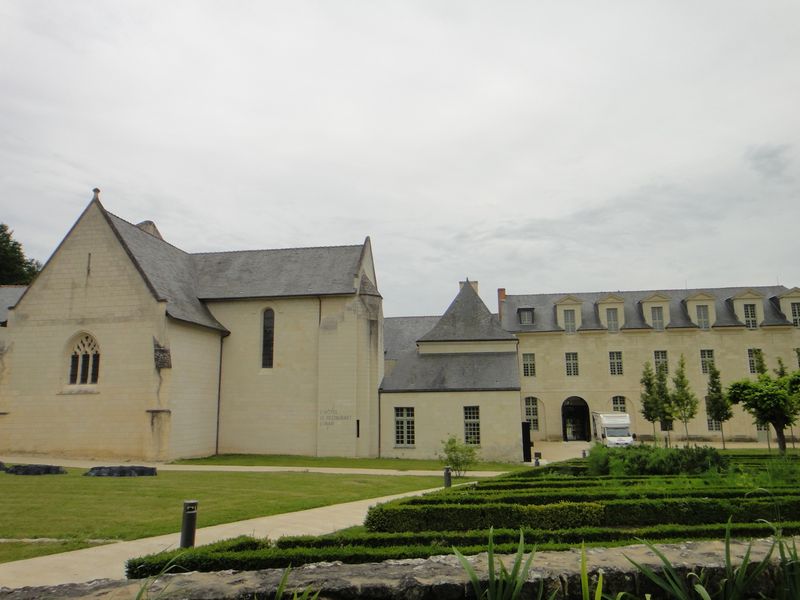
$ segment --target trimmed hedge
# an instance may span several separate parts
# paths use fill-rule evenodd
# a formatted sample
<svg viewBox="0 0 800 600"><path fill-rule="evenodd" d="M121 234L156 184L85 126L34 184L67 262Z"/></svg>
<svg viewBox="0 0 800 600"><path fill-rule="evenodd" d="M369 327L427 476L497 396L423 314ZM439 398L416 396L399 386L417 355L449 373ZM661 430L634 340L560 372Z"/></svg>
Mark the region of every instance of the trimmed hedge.
<svg viewBox="0 0 800 600"><path fill-rule="evenodd" d="M603 527L586 527L552 530L524 528L523 532L526 544L578 544L582 542L604 542L621 541L630 542L637 539L657 540L666 539L723 538L728 524L714 524L692 525L674 524L650 526L635 528ZM467 531L370 533L346 533L321 536L286 536L275 541L275 547L281 549L304 547L309 548L329 548L355 546L372 547L393 547L409 545L463 546L484 544L489 534L488 530ZM733 537L767 537L774 533L774 527L767 523L731 523L731 533ZM493 536L495 543L509 544L518 543L520 529L494 529ZM781 524L783 534L792 535L800 532L800 520Z"/></svg>
<svg viewBox="0 0 800 600"><path fill-rule="evenodd" d="M309 545L306 537L286 538L279 541L277 547L270 547L268 543L252 538L240 538L196 548L166 552L128 560L126 566L127 578L139 578L156 576L169 566L170 572L236 570L253 570L271 568L283 568L315 562L338 561L351 564L373 562L391 559L422 558L451 553L454 545L466 555L485 552L488 531L447 532L421 534L415 539L408 534L362 534L351 537L354 544ZM689 538L717 538L725 536L725 525L704 525L690 528L683 526L664 526L627 530L600 528L586 528L557 531L525 530L526 553L538 549L559 550L570 548L581 542L611 546L628 544L637 539L668 541L680 541ZM499 554L513 554L517 549L519 530L494 530L495 551ZM752 523L732 523L731 530L733 537L768 536L774 532L769 525ZM783 524L784 534L800 534L800 522ZM328 536L313 540L318 544L324 540L337 539ZM299 545L291 544L293 538Z"/></svg>
<svg viewBox="0 0 800 600"><path fill-rule="evenodd" d="M539 491L528 489L514 493L500 490L483 491L477 490L466 492L440 492L402 500L397 503L411 505L464 504L502 503L507 504L540 505L551 504L558 501L575 502L634 499L660 499L672 497L691 498L701 497L706 498L741 498L746 495L742 487L730 488L698 488L679 490L672 488L641 488L609 488L572 490L566 489L545 490ZM749 492L746 496L794 495L797 489L794 485L770 490L756 490Z"/></svg>
<svg viewBox="0 0 800 600"><path fill-rule="evenodd" d="M370 507L365 524L368 531L379 532L467 530L475 529L527 527L541 529L565 529L588 526L617 526L634 527L669 523L695 525L726 522L730 516L734 522L754 521L760 519L777 522L783 519L800 520L800 496L771 496L751 498L678 498L619 500L580 503L568 502L540 505L499 504L501 503L414 505L392 503Z"/></svg>
<svg viewBox="0 0 800 600"><path fill-rule="evenodd" d="M553 504L528 506L498 503L473 505L445 504L430 506L417 506L390 504L374 506L369 509L365 524L369 531L397 532L404 531L439 531L499 528L512 528L525 527L547 529L558 529L602 524L603 516L603 508L601 504L589 502L581 503L562 502Z"/></svg>

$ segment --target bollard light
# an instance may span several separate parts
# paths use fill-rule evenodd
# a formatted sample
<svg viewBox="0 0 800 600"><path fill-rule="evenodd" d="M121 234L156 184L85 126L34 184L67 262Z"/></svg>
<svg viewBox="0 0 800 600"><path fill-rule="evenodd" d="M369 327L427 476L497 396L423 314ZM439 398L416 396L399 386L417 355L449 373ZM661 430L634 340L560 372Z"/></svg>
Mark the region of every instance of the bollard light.
<svg viewBox="0 0 800 600"><path fill-rule="evenodd" d="M186 500L183 504L183 511L180 546L182 548L190 548L194 546L196 529L198 500Z"/></svg>
<svg viewBox="0 0 800 600"><path fill-rule="evenodd" d="M444 487L447 488L451 487L452 483L451 468L450 466L445 466L444 469Z"/></svg>

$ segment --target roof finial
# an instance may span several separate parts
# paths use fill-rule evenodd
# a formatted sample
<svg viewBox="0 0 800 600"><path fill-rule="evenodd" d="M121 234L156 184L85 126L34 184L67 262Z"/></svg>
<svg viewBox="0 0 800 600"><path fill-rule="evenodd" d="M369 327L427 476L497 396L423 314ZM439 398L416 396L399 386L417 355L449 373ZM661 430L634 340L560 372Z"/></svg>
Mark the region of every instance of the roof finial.
<svg viewBox="0 0 800 600"><path fill-rule="evenodd" d="M100 189L96 187L92 190L93 192L93 201L99 201L99 197Z"/></svg>

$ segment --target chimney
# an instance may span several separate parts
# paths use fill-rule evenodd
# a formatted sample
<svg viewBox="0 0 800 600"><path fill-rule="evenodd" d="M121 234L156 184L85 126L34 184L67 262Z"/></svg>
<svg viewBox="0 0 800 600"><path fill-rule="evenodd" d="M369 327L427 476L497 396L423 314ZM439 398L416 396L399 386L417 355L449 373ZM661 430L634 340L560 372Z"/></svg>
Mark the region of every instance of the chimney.
<svg viewBox="0 0 800 600"><path fill-rule="evenodd" d="M467 278L466 277L466 281L460 281L459 284L459 291L465 286L463 285L469 284L474 290L476 294L479 294L478 282L476 281L471 281Z"/></svg>
<svg viewBox="0 0 800 600"><path fill-rule="evenodd" d="M498 288L497 292L498 304L498 316L501 323L502 323L503 311L504 306L506 297L506 288Z"/></svg>
<svg viewBox="0 0 800 600"><path fill-rule="evenodd" d="M100 188L95 188L91 191L93 191L93 201L99 201Z"/></svg>
<svg viewBox="0 0 800 600"><path fill-rule="evenodd" d="M163 237L161 235L154 222L150 220L146 220L137 224L136 227L149 234L163 241Z"/></svg>

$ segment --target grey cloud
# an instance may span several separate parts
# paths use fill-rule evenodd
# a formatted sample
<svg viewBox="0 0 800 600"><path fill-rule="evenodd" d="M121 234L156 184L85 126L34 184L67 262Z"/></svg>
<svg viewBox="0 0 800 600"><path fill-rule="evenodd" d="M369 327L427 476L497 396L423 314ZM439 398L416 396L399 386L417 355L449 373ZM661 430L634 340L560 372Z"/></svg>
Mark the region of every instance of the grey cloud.
<svg viewBox="0 0 800 600"><path fill-rule="evenodd" d="M792 149L792 146L788 144L765 144L748 148L745 153L745 158L753 170L767 180L781 180L785 179L786 173L791 163L790 157Z"/></svg>

